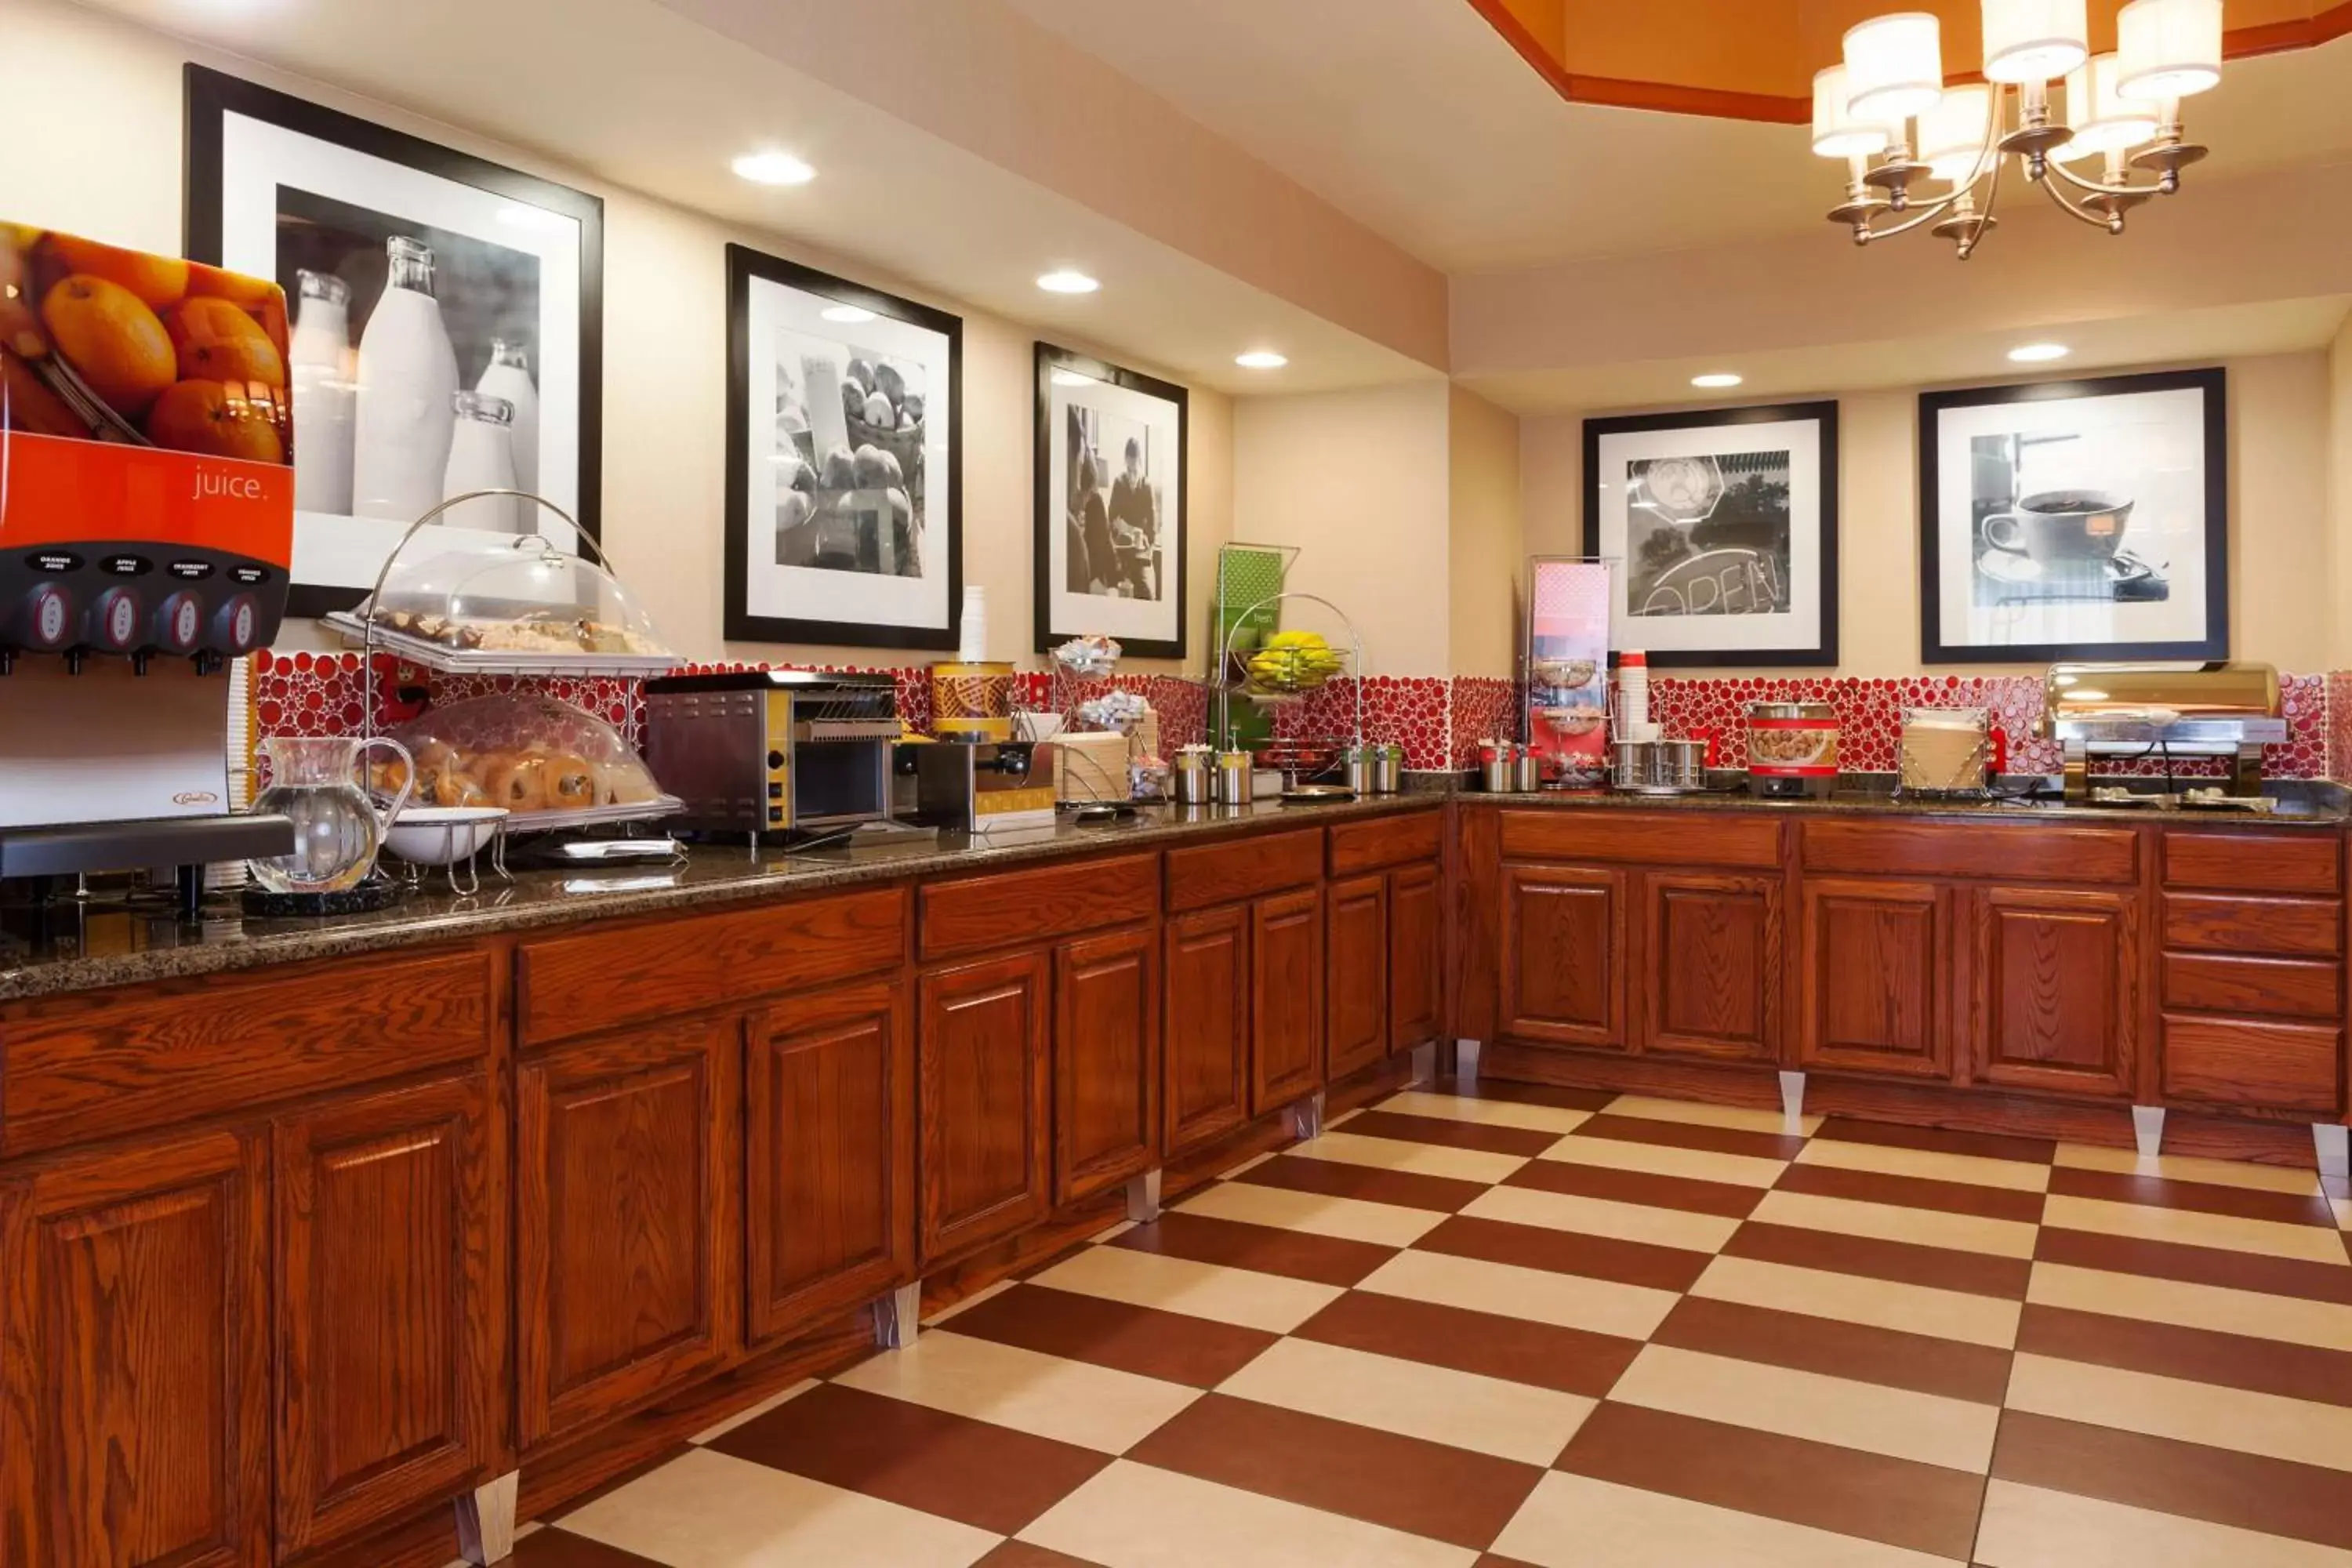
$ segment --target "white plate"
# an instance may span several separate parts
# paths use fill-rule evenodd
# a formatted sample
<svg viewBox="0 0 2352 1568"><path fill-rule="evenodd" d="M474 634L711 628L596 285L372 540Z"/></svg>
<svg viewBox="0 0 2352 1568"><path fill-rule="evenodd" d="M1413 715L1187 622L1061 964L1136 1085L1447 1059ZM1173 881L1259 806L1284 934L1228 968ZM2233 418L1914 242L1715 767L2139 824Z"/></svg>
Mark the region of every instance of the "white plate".
<svg viewBox="0 0 2352 1568"><path fill-rule="evenodd" d="M458 806L455 807L414 807L402 811L386 835L385 847L404 860L421 865L447 866L469 858L488 845L510 813L497 806Z"/></svg>

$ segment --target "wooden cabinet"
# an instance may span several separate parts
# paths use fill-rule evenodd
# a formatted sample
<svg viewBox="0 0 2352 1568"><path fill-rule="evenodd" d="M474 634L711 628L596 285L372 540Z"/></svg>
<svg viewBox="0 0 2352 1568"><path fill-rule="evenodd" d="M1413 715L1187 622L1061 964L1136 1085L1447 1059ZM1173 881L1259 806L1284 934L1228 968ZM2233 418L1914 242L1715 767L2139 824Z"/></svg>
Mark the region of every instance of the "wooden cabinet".
<svg viewBox="0 0 2352 1568"><path fill-rule="evenodd" d="M919 1252L925 1265L1013 1236L1046 1212L1050 1174L1048 1056L1050 964L1046 952L1031 952L925 973L919 981L919 1063L921 1190Z"/></svg>
<svg viewBox="0 0 2352 1568"><path fill-rule="evenodd" d="M1323 1082L1324 962L1321 889L1312 886L1257 899L1250 909L1251 1114L1261 1115L1316 1091Z"/></svg>
<svg viewBox="0 0 2352 1568"><path fill-rule="evenodd" d="M472 1075L375 1093L282 1119L275 1125L276 1537L280 1556L294 1554L436 1503L488 1478L505 1386L504 1207L493 1195L494 1133L487 1079Z"/></svg>
<svg viewBox="0 0 2352 1568"><path fill-rule="evenodd" d="M1159 934L1147 927L1064 943L1055 951L1054 1105L1054 1199L1058 1205L1074 1202L1133 1177L1157 1163L1160 1147Z"/></svg>
<svg viewBox="0 0 2352 1568"><path fill-rule="evenodd" d="M1974 1075L1981 1081L2010 1088L2128 1097L2134 1092L2141 988L2140 899L2137 893L1991 887L1975 891L1971 1028Z"/></svg>
<svg viewBox="0 0 2352 1568"><path fill-rule="evenodd" d="M773 1005L749 1022L745 1075L747 1335L755 1344L789 1337L830 1314L848 1310L915 1277L915 1039L904 985L895 981L877 981L814 994Z"/></svg>
<svg viewBox="0 0 2352 1568"><path fill-rule="evenodd" d="M1507 1038L1528 1043L1621 1048L1625 1047L1627 872L1614 868L1506 863L1501 877L1502 1033Z"/></svg>
<svg viewBox="0 0 2352 1568"><path fill-rule="evenodd" d="M1803 883L1799 1061L1803 1068L1943 1079L1951 1074L1953 1059L1949 996L1952 889L1936 883L1811 878Z"/></svg>
<svg viewBox="0 0 2352 1568"><path fill-rule="evenodd" d="M1440 1037L1444 1028L1444 896L1443 880L1436 864L1401 867L1389 874L1388 946L1389 1050L1405 1052Z"/></svg>
<svg viewBox="0 0 2352 1568"><path fill-rule="evenodd" d="M723 1362L740 1342L738 1199L741 1186L737 1023L689 1020L581 1042L523 1061L518 1071L517 1230L519 1406L521 1441L528 1446L612 1416Z"/></svg>
<svg viewBox="0 0 2352 1568"><path fill-rule="evenodd" d="M1249 1117L1250 910L1244 904L1171 916L1164 928L1163 1088L1164 1152L1170 1157L1231 1131Z"/></svg>
<svg viewBox="0 0 2352 1568"><path fill-rule="evenodd" d="M1327 894L1327 1043L1328 1076L1335 1079L1385 1058L1390 1047L1390 904L1388 878L1374 872L1331 884Z"/></svg>
<svg viewBox="0 0 2352 1568"><path fill-rule="evenodd" d="M1649 871L1642 874L1645 984L1640 1037L1642 1050L1769 1062L1778 1058L1781 1031L1781 885L1778 877Z"/></svg>
<svg viewBox="0 0 2352 1568"><path fill-rule="evenodd" d="M257 1131L130 1145L0 1184L0 1560L16 1568L254 1568L268 1561L269 1439L266 1353L268 1272L267 1141Z"/></svg>

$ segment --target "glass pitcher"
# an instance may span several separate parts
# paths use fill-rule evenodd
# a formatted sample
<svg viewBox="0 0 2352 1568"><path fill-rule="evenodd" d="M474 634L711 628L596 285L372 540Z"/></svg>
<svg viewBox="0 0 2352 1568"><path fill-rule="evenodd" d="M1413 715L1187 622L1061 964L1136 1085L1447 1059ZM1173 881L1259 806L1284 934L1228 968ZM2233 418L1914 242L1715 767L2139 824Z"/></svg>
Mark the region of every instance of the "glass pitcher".
<svg viewBox="0 0 2352 1568"><path fill-rule="evenodd" d="M255 812L282 814L294 823L297 844L289 855L249 862L256 882L271 893L328 893L347 890L362 881L373 868L385 832L413 795L415 768L407 749L390 738L271 736L258 743L271 780L254 805ZM388 749L399 757L401 785L398 796L388 811L377 813L360 780L358 766L362 752L376 746Z"/></svg>

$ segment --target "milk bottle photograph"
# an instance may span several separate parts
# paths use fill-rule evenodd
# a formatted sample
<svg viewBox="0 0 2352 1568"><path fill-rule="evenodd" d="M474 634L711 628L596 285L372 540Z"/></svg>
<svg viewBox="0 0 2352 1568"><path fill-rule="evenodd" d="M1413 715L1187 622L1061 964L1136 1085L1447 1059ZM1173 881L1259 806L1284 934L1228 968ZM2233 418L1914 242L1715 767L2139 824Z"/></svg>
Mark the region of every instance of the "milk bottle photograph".
<svg viewBox="0 0 2352 1568"><path fill-rule="evenodd" d="M303 268L298 272L298 304L289 356L296 437L296 507L304 510L345 515L352 513L355 398L349 328L350 289L341 279Z"/></svg>
<svg viewBox="0 0 2352 1568"><path fill-rule="evenodd" d="M454 434L453 398L460 387L456 355L434 291L434 252L414 237L394 236L386 242L390 278L363 330L359 347L352 482L355 514L411 521L440 500Z"/></svg>
<svg viewBox="0 0 2352 1568"><path fill-rule="evenodd" d="M539 405L525 344L499 337L492 342L490 362L475 385L477 392L506 400L512 407L510 428L516 487L539 494L538 466Z"/></svg>
<svg viewBox="0 0 2352 1568"><path fill-rule="evenodd" d="M459 392L453 395L454 430L440 499L453 499L475 490L518 489L511 428L515 407L509 400L478 392ZM438 520L444 525L518 534L531 531L522 524L522 503L511 496L472 500L452 508Z"/></svg>

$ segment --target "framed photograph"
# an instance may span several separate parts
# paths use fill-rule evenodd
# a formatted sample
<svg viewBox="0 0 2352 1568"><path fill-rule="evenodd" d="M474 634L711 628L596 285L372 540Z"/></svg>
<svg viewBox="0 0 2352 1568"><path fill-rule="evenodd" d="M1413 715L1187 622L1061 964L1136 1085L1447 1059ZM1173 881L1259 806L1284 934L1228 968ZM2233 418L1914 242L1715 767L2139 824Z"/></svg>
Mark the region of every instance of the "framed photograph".
<svg viewBox="0 0 2352 1568"><path fill-rule="evenodd" d="M544 495L593 536L599 527L602 200L192 63L185 68L186 150L185 252L193 259L279 282L294 318L284 365L293 405L297 510L289 615L316 616L357 605L411 523L451 495L494 487ZM567 551L582 546L555 514L517 500L470 502L436 525L543 533Z"/></svg>
<svg viewBox="0 0 2352 1568"><path fill-rule="evenodd" d="M1621 563L1612 583L1612 647L1646 650L1652 666L1830 666L1838 658L1838 408L1834 401L1584 421L1585 552Z"/></svg>
<svg viewBox="0 0 2352 1568"><path fill-rule="evenodd" d="M2062 659L2210 660L2228 657L2226 377L2219 368L1923 394L1919 405L1922 661L1928 663L2045 662Z"/></svg>
<svg viewBox="0 0 2352 1568"><path fill-rule="evenodd" d="M1036 393L1035 647L1043 652L1071 637L1099 633L1112 636L1131 655L1181 659L1185 654L1185 478L1189 432L1189 400L1186 389L1041 342L1035 344Z"/></svg>
<svg viewBox="0 0 2352 1568"><path fill-rule="evenodd" d="M946 650L957 647L961 610L961 318L735 245L729 246L728 467L724 631L728 639Z"/></svg>

